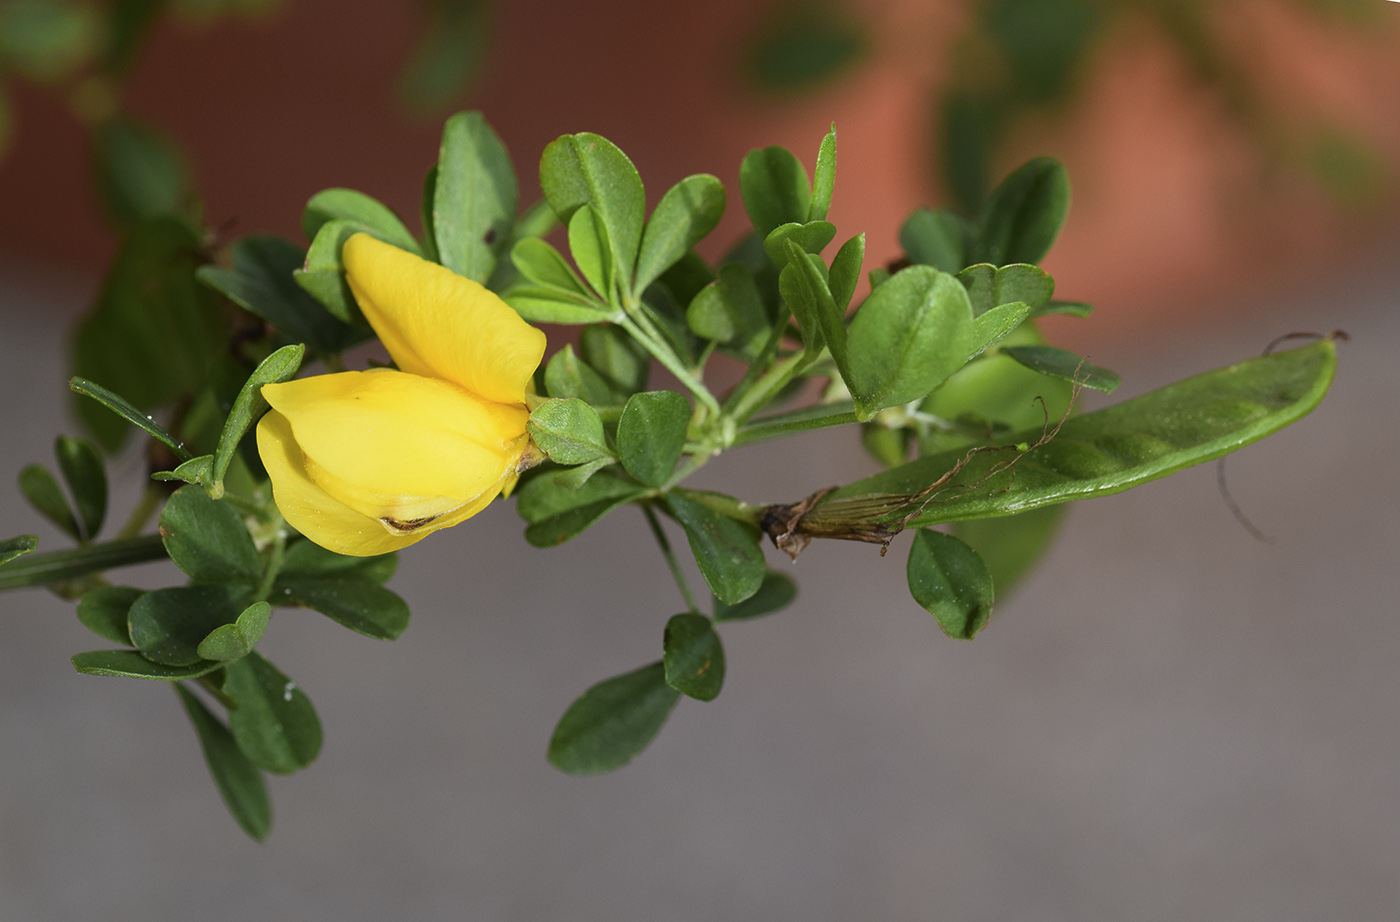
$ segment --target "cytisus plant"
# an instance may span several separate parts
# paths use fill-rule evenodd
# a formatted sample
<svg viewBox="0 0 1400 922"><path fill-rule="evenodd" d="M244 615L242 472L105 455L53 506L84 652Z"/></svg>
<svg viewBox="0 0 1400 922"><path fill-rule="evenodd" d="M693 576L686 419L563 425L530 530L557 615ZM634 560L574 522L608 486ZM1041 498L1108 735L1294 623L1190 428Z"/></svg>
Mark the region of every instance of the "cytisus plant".
<svg viewBox="0 0 1400 922"><path fill-rule="evenodd" d="M32 535L0 545L0 589L42 585L76 601L79 620L113 647L72 657L79 673L167 681L185 705L224 803L252 837L267 835L271 814L262 772L295 772L316 758L323 731L306 692L256 649L279 607L309 607L366 636L392 640L408 627L408 607L387 588L400 549L469 518L498 497L514 497L530 544L545 548L573 539L619 506L639 506L678 585L677 614L655 623L658 660L592 686L563 713L547 749L550 762L571 774L607 771L627 763L651 741L682 696L708 702L721 692L726 666L718 626L771 613L794 601L796 586L766 542L794 558L815 538L857 539L887 548L907 531L909 592L951 638L970 639L987 625L994 601L1043 551L1064 502L1120 491L1238 449L1302 417L1323 398L1336 358L1330 338L1201 375L1097 412L1075 414L1078 389L1114 390L1118 375L1045 343L1035 321L1048 313L1088 314L1089 305L1055 299L1054 280L1038 267L1068 210L1069 182L1056 160L1034 159L1003 180L976 217L916 209L900 230L904 259L868 269L863 234L839 238L827 216L835 181L836 131L822 139L811 178L795 155L778 146L752 151L740 166L739 191L753 230L714 264L696 252L726 209L726 189L714 175L689 176L660 196L650 214L640 175L620 149L593 133L561 136L540 157L542 201L522 212L507 150L478 113L451 117L425 187L421 235L365 193L331 188L312 197L302 217L309 247L268 236L245 237L214 254L185 219L159 216L132 230L76 340L76 390L95 437L111 450L133 426L149 436L153 479L121 532L101 541L108 491L100 450L88 439L59 437L56 452L62 482L39 464L21 471L19 486L37 509L78 541L75 548L36 554ZM805 496L743 497L686 488L686 478L720 452L827 426L849 426L883 469L863 480ZM168 556L189 579L150 592L120 584L119 567ZM709 593L688 585L659 520L679 522ZM392 362L346 371L344 351L377 336ZM706 370L717 351L742 363L737 383L717 390ZM580 326L577 339L550 354L538 323ZM650 385L654 363L668 371L678 390ZM545 238L561 224L568 255ZM325 373L297 377L312 359Z"/></svg>

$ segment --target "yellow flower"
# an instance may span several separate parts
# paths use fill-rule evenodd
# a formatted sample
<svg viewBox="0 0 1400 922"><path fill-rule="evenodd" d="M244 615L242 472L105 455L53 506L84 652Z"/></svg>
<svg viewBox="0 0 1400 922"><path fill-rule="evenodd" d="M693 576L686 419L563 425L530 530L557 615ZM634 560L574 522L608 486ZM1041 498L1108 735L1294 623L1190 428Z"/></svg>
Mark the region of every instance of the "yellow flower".
<svg viewBox="0 0 1400 922"><path fill-rule="evenodd" d="M475 514L516 483L518 465L528 445L526 389L544 353L545 337L484 286L362 233L348 239L342 256L349 285L362 311L399 368L330 374L263 386L262 393L272 407L256 428L259 452L270 477L276 502L287 522L317 544L341 554L365 556L397 550Z"/></svg>

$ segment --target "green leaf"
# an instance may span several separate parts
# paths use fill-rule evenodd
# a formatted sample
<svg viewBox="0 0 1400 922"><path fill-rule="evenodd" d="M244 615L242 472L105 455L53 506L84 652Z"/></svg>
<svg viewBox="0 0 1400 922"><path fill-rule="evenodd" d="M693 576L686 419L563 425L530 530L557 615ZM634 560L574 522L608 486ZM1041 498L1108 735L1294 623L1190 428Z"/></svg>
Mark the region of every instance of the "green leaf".
<svg viewBox="0 0 1400 922"><path fill-rule="evenodd" d="M654 391L635 394L628 399L618 424L617 438L619 459L627 472L648 486L661 487L673 471L682 451L691 413L691 406L684 396L674 391Z"/></svg>
<svg viewBox="0 0 1400 922"><path fill-rule="evenodd" d="M104 66L110 74L119 75L128 69L165 4L163 0L116 0L111 5L106 25L107 37Z"/></svg>
<svg viewBox="0 0 1400 922"><path fill-rule="evenodd" d="M604 300L611 300L613 296L613 282L617 276L607 229L591 206L584 205L576 209L568 223L568 237L571 255L583 276Z"/></svg>
<svg viewBox="0 0 1400 922"><path fill-rule="evenodd" d="M978 221L975 232L978 260L1000 266L1015 263L1037 264L1051 248L1068 211L1070 196L1069 180L1060 161L1047 157L1037 157L1009 175L990 195Z"/></svg>
<svg viewBox="0 0 1400 922"><path fill-rule="evenodd" d="M265 783L259 769L242 753L229 730L202 702L180 685L175 688L196 731L208 768L227 809L242 829L256 841L263 841L271 830L271 807Z"/></svg>
<svg viewBox="0 0 1400 922"><path fill-rule="evenodd" d="M876 289L858 310L850 326L847 347L849 370L846 380L856 404L858 419L870 419L878 410L919 399L965 364L974 347L974 329L966 291L953 277L926 266L910 266Z"/></svg>
<svg viewBox="0 0 1400 922"><path fill-rule="evenodd" d="M458 273L483 284L489 277L508 242L518 206L518 187L509 154L501 140L479 112L461 112L448 119L443 132L434 194L433 217L433 236L440 263Z"/></svg>
<svg viewBox="0 0 1400 922"><path fill-rule="evenodd" d="M223 582L240 581L255 584L262 578L262 562L251 537L238 512L226 503L214 500L198 487L188 486L179 489L170 497L160 515L159 524L166 551L179 568L197 582Z"/></svg>
<svg viewBox="0 0 1400 922"><path fill-rule="evenodd" d="M929 265L945 272L956 273L966 265L966 239L970 232L965 221L953 212L944 210L935 212L921 207L909 216L900 229L899 240L909 260L916 264Z"/></svg>
<svg viewBox="0 0 1400 922"><path fill-rule="evenodd" d="M761 239L783 224L807 222L811 213L811 189L805 169L795 155L781 146L770 146L760 150L752 150L745 156L740 169L740 191L745 208L754 227Z"/></svg>
<svg viewBox="0 0 1400 922"><path fill-rule="evenodd" d="M575 214L582 206L592 206L610 244L613 270L607 274L620 280L630 279L636 264L645 216L645 193L641 178L632 163L620 149L601 136L589 133L561 136L547 146L541 157L540 172L541 188L554 211L570 228L571 249Z"/></svg>
<svg viewBox="0 0 1400 922"><path fill-rule="evenodd" d="M549 396L555 398L577 398L595 407L612 406L622 406L629 395L624 393L576 355L571 344L566 345L552 357L546 367L545 382Z"/></svg>
<svg viewBox="0 0 1400 922"><path fill-rule="evenodd" d="M639 294L684 256L716 227L725 210L726 196L724 187L718 178L708 174L699 174L687 177L666 192L656 207L642 235L633 290Z"/></svg>
<svg viewBox="0 0 1400 922"><path fill-rule="evenodd" d="M554 476L555 484L572 489L576 489L584 484L596 473L605 467L617 463L614 457L599 457L592 461L563 471Z"/></svg>
<svg viewBox="0 0 1400 922"><path fill-rule="evenodd" d="M213 661L202 661L186 666L174 667L152 662L136 651L128 650L105 650L80 653L71 657L71 662L76 671L82 674L138 678L151 680L176 681L196 678L222 668L224 664Z"/></svg>
<svg viewBox="0 0 1400 922"><path fill-rule="evenodd" d="M583 282L569 265L561 253L543 239L536 237L527 237L516 242L511 251L511 260L519 272L526 278L542 287L560 289L582 299L589 299L589 293Z"/></svg>
<svg viewBox="0 0 1400 922"><path fill-rule="evenodd" d="M614 391L626 397L645 389L650 369L650 354L622 328L612 325L599 324L587 327L580 332L579 353L584 362L599 373Z"/></svg>
<svg viewBox="0 0 1400 922"><path fill-rule="evenodd" d="M333 220L347 220L371 228L380 240L417 255L422 255L417 241L393 211L375 199L361 192L346 188L330 188L317 193L307 202L302 217L302 228L308 240L314 239L325 224Z"/></svg>
<svg viewBox="0 0 1400 922"><path fill-rule="evenodd" d="M1090 315L1093 310L1093 305L1083 302L1052 300L1041 307L1032 311L1032 316L1037 317L1051 315L1064 315L1082 318Z"/></svg>
<svg viewBox="0 0 1400 922"><path fill-rule="evenodd" d="M213 630L198 644L197 651L200 658L207 660L215 660L228 663L249 655L265 632L271 615L271 606L265 600L253 603L241 612L233 623L221 625Z"/></svg>
<svg viewBox="0 0 1400 922"><path fill-rule="evenodd" d="M813 180L813 193L807 217L808 222L825 220L828 214L833 194L836 163L836 130L834 122L820 144Z"/></svg>
<svg viewBox="0 0 1400 922"><path fill-rule="evenodd" d="M295 377L305 354L305 348L301 343L282 347L269 355L260 363L242 387L225 421L212 464L211 475L217 495L222 495L222 482L240 442L248 429L270 407L260 392L264 385L289 381Z"/></svg>
<svg viewBox="0 0 1400 922"><path fill-rule="evenodd" d="M664 664L657 662L643 668L599 682L590 688L568 708L556 727L549 744L548 759L558 770L577 775L593 774L614 770L627 764L647 746L656 735L679 699L680 693L666 684Z"/></svg>
<svg viewBox="0 0 1400 922"><path fill-rule="evenodd" d="M304 539L288 543L279 573L284 577L301 576L367 581L378 584L385 582L393 576L398 566L397 553L391 553L367 557L360 557L338 554L321 547L308 540Z"/></svg>
<svg viewBox="0 0 1400 922"><path fill-rule="evenodd" d="M865 248L865 234L863 233L849 239L838 251L831 265L829 275L829 286L835 306L843 315L849 306L860 278Z"/></svg>
<svg viewBox="0 0 1400 922"><path fill-rule="evenodd" d="M213 454L205 454L191 459L179 465L171 471L156 472L151 475L152 479L163 482L179 481L190 484L197 484L211 490L214 481L212 475L214 460Z"/></svg>
<svg viewBox="0 0 1400 922"><path fill-rule="evenodd" d="M82 64L91 53L99 32L95 10L82 5L62 2L35 2L0 3L0 61L6 68L34 80L49 81L60 79Z"/></svg>
<svg viewBox="0 0 1400 922"><path fill-rule="evenodd" d="M528 428L530 436L552 461L565 465L583 464L611 455L607 445L601 420L593 408L577 398L548 399L531 413Z"/></svg>
<svg viewBox="0 0 1400 922"><path fill-rule="evenodd" d="M94 309L79 325L74 340L74 374L123 395L136 410L132 421L143 420L153 408L192 396L206 385L226 345L225 326L215 294L196 281L195 269L204 262L202 238L187 224L173 217L162 217L138 226L127 235L103 283ZM79 414L107 450L119 447L128 431L92 404L80 400Z"/></svg>
<svg viewBox="0 0 1400 922"><path fill-rule="evenodd" d="M235 591L224 585L196 585L165 588L146 593L133 602L128 613L130 641L145 657L160 664L177 667L193 666L207 659L199 653L201 642L218 627L232 623L238 618L242 605L235 600Z"/></svg>
<svg viewBox="0 0 1400 922"><path fill-rule="evenodd" d="M223 294L241 307L268 322L293 341L303 343L319 354L337 353L364 338L370 331L364 326L351 326L331 314L298 280L306 258L302 250L290 242L273 236L253 236L239 239L231 246L232 270L203 265L196 273L201 282ZM339 296L341 292L340 269L336 267L326 276L306 276L334 282L333 291Z"/></svg>
<svg viewBox="0 0 1400 922"><path fill-rule="evenodd" d="M764 244L765 250L774 264L781 269L789 263L791 257L787 245L788 240L795 243L801 250L811 254L818 254L835 238L836 228L831 223L824 221L814 221L805 224L793 223L784 224L776 228L765 237Z"/></svg>
<svg viewBox="0 0 1400 922"><path fill-rule="evenodd" d="M564 486L549 477L534 477L519 493L517 511L528 524L525 535L528 542L537 547L548 547L560 544L578 535L617 506L635 499L647 492L646 488L602 471L577 487Z"/></svg>
<svg viewBox="0 0 1400 922"><path fill-rule="evenodd" d="M711 701L720 694L725 672L724 650L710 619L702 615L686 613L673 616L666 625L663 640L665 680L668 685L686 695L701 701Z"/></svg>
<svg viewBox="0 0 1400 922"><path fill-rule="evenodd" d="M974 550L955 537L928 529L921 529L916 533L906 567L909 589L916 602L932 614L945 634L956 639L970 640L985 626L991 614L994 596L992 579L986 566Z"/></svg>
<svg viewBox="0 0 1400 922"><path fill-rule="evenodd" d="M700 503L681 492L672 492L666 496L667 507L684 528L692 551L703 576L716 598L729 605L736 605L754 595L763 583L766 572L764 558L756 532Z"/></svg>
<svg viewBox="0 0 1400 922"><path fill-rule="evenodd" d="M50 471L38 464L29 464L21 470L18 480L19 488L33 507L52 523L76 540L82 539L81 531L57 480Z"/></svg>
<svg viewBox="0 0 1400 922"><path fill-rule="evenodd" d="M975 318L1000 305L1018 301L1026 303L1034 314L1049 302L1054 290L1054 279L1035 265L1015 264L997 268L985 262L965 268L956 276L968 291Z"/></svg>
<svg viewBox="0 0 1400 922"><path fill-rule="evenodd" d="M311 578L286 574L277 580L273 600L279 605L294 605L314 609L347 628L369 637L384 640L396 640L407 628L410 616L409 608L400 596L372 582L356 578Z"/></svg>
<svg viewBox="0 0 1400 922"><path fill-rule="evenodd" d="M155 130L131 118L119 116L102 123L94 134L96 175L99 198L108 214L120 224L133 225L163 215L181 214L190 211L194 196L189 170L175 145Z"/></svg>
<svg viewBox="0 0 1400 922"><path fill-rule="evenodd" d="M1224 455L1269 435L1309 413L1327 392L1336 369L1335 343L1327 341L1258 358L1199 375L1102 410L1069 418L1049 443L1022 453L1013 469L996 473L991 466L1007 459L1005 451L979 454L947 482L948 491L914 509L895 500L884 512L864 512L858 517L865 522L908 520L907 525L928 525L1011 514L1083 498L1110 495ZM921 458L846 486L826 496L805 518L839 516L854 503L865 509L885 505L885 497L915 494L942 478L967 452L963 446ZM1042 437L1040 425L999 439L998 444L1034 443Z"/></svg>
<svg viewBox="0 0 1400 922"><path fill-rule="evenodd" d="M1048 506L1018 514L994 518L960 521L954 525L953 534L974 549L982 559L999 594L1004 597L1023 576L1027 575L1048 549L1068 508L1064 505Z"/></svg>
<svg viewBox="0 0 1400 922"><path fill-rule="evenodd" d="M772 321L752 272L743 265L732 263L721 267L718 278L701 289L691 301L687 309L687 323L691 331L702 338L732 345L735 351L745 357L755 357L769 335Z"/></svg>
<svg viewBox="0 0 1400 922"><path fill-rule="evenodd" d="M90 397L98 403L128 422L136 426L161 442L183 461L188 461L192 459L190 452L177 440L148 416L142 413L129 401L92 381L79 377L73 377L69 383L70 390L80 395Z"/></svg>
<svg viewBox="0 0 1400 922"><path fill-rule="evenodd" d="M1018 301L999 305L976 317L973 322L973 345L968 358L975 357L1013 332L1030 315L1029 307L1023 302Z"/></svg>
<svg viewBox="0 0 1400 922"><path fill-rule="evenodd" d="M576 295L563 289L546 286L518 285L513 286L502 293L501 298L524 319L532 323L550 323L570 325L596 323L618 319L621 313L615 309L599 303L591 297Z"/></svg>
<svg viewBox="0 0 1400 922"><path fill-rule="evenodd" d="M1120 385L1121 379L1116 373L1089 363L1076 354L1049 346L1035 345L1002 347L1001 352L1027 367L1040 373L1065 380L1076 381L1086 387L1106 393L1111 393Z"/></svg>
<svg viewBox="0 0 1400 922"><path fill-rule="evenodd" d="M322 744L322 728L310 701L297 685L260 654L255 652L226 666L225 693L238 704L230 713L230 728L240 750L257 766L268 771L288 774L308 765L316 758Z"/></svg>
<svg viewBox="0 0 1400 922"><path fill-rule="evenodd" d="M438 166L434 163L425 174L420 203L420 219L423 230L423 252L424 258L436 262L440 261L434 236L434 224L433 213L438 170Z"/></svg>
<svg viewBox="0 0 1400 922"><path fill-rule="evenodd" d="M343 244L356 233L368 233L378 238L378 233L370 226L357 221L335 218L321 225L307 250L303 267L293 271L293 281L323 306L338 321L363 328L367 325L346 279L342 256Z"/></svg>
<svg viewBox="0 0 1400 922"><path fill-rule="evenodd" d="M956 205L965 212L972 213L984 204L988 182L988 167L1016 109L1003 93L979 89L974 91L956 90L944 96L941 102L938 132L942 139L942 163L944 184ZM969 255L967 263L978 261L976 257ZM955 271L963 266L956 266L947 271Z"/></svg>
<svg viewBox="0 0 1400 922"><path fill-rule="evenodd" d="M37 536L29 535L22 535L16 537L0 541L0 566L8 563L19 557L33 552L38 546Z"/></svg>
<svg viewBox="0 0 1400 922"><path fill-rule="evenodd" d="M55 452L64 479L72 496L85 539L92 540L99 533L105 517L108 494L108 486L101 454L93 443L87 439L59 436L56 441Z"/></svg>
<svg viewBox="0 0 1400 922"><path fill-rule="evenodd" d="M484 0L434 0L428 4L429 22L420 34L418 45L402 76L399 90L410 107L421 112L432 113L449 105L469 88L485 61L490 42L492 5Z"/></svg>
<svg viewBox="0 0 1400 922"><path fill-rule="evenodd" d="M147 591L138 588L117 586L103 586L86 592L79 601L76 612L79 621L90 631L101 638L127 646L133 646L129 631L129 613L131 605Z"/></svg>
<svg viewBox="0 0 1400 922"><path fill-rule="evenodd" d="M715 597L713 608L715 622L746 620L775 612L788 606L795 600L797 593L796 583L785 574L774 571L767 571L759 588L752 596L732 606Z"/></svg>
<svg viewBox="0 0 1400 922"><path fill-rule="evenodd" d="M805 351L813 356L825 345L841 370L843 378L847 378L848 337L843 314L833 298L819 257L804 255L794 242L788 240L787 245L789 257L779 277L779 289L797 322L803 339Z"/></svg>

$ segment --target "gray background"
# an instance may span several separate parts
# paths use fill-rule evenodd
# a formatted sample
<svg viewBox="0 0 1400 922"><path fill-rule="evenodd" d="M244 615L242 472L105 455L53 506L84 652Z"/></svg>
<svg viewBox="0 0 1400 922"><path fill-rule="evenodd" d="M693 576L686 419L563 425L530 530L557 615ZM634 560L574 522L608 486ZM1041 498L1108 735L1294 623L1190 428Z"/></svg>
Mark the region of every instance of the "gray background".
<svg viewBox="0 0 1400 922"><path fill-rule="evenodd" d="M272 778L276 826L267 844L250 843L224 813L175 696L161 684L75 675L67 656L104 645L78 625L70 604L30 589L0 600L0 920L143 919L818 920L1228 920L1395 919L1400 912L1400 634L1396 480L1400 271L1392 258L1297 289L1267 305L1221 304L1192 329L1093 357L1126 373L1125 396L1258 353L1276 333L1347 328L1336 389L1313 417L1230 460L1233 493L1276 544L1259 545L1235 522L1217 494L1212 466L1075 508L1054 551L973 644L949 641L906 595L901 541L883 561L869 545L815 544L794 567L803 594L786 613L724 628L729 667L724 695L709 705L684 699L660 737L634 765L607 777L567 778L543 760L550 729L569 702L592 682L657 658L664 619L682 607L638 514L625 509L557 551L528 548L512 507L499 507L406 553L392 586L413 605L413 626L397 643L372 642L307 611L280 613L262 647L313 696L327 733L320 761L297 776ZM0 392L5 395L0 467L0 533L38 532L48 548L63 546L10 486L23 463L48 459L53 435L72 426L63 393L65 327L92 283L0 265ZM789 500L871 468L847 434L827 433L725 456L697 479L757 501ZM125 484L138 478L140 462L127 457L111 473ZM131 581L156 586L168 574L148 567ZM114 522L129 508L130 490L115 500Z"/></svg>

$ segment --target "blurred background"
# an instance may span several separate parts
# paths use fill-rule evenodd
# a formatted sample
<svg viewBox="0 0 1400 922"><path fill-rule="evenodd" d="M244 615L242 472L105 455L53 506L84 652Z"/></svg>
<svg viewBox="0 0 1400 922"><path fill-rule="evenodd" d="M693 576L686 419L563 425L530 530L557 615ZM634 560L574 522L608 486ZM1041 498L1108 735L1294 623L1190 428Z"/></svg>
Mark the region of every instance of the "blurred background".
<svg viewBox="0 0 1400 922"><path fill-rule="evenodd" d="M1393 919L1400 908L1400 693L1395 458L1400 274L1400 4L1379 0L891 0L682 4L327 0L0 0L0 384L5 400L0 484L48 453L55 434L80 431L65 391L69 331L91 303L126 228L162 208L196 215L220 240L265 231L300 241L301 204L328 185L360 188L414 221L445 115L478 107L510 147L530 202L539 150L562 132L598 131L630 154L654 197L689 172L715 172L731 190L731 213L712 240L721 248L740 232L737 164L750 147L783 143L809 163L829 122L840 132L834 220L843 236L867 230L869 267L898 258L897 227L917 205L973 210L990 183L1035 153L1063 158L1075 188L1069 222L1046 264L1062 297L1095 303L1094 317L1048 324L1050 340L1124 373L1123 397L1256 354L1280 333L1348 329L1336 389L1312 418L1230 459L1232 492L1273 544L1259 543L1231 517L1208 467L1074 509L1053 552L973 644L950 642L907 596L900 554L881 560L869 546L814 545L795 566L801 597L786 613L724 630L730 675L716 703L686 701L636 764L602 779L561 776L542 757L557 716L590 683L654 658L664 619L681 606L637 516L623 511L557 551L529 549L508 505L407 552L393 586L414 608L414 628L391 646L332 629L312 613L282 615L266 643L315 700L327 732L319 764L272 785L277 820L269 843L251 844L225 815L168 688L74 675L66 657L92 645L68 603L31 589L0 598L0 918L45 920L81 917L381 919L1181 919ZM725 456L698 480L756 501L790 500L872 469L850 435L823 433ZM13 489L0 490L0 532L57 538ZM144 462L130 451L111 466L114 481L134 488Z"/></svg>

